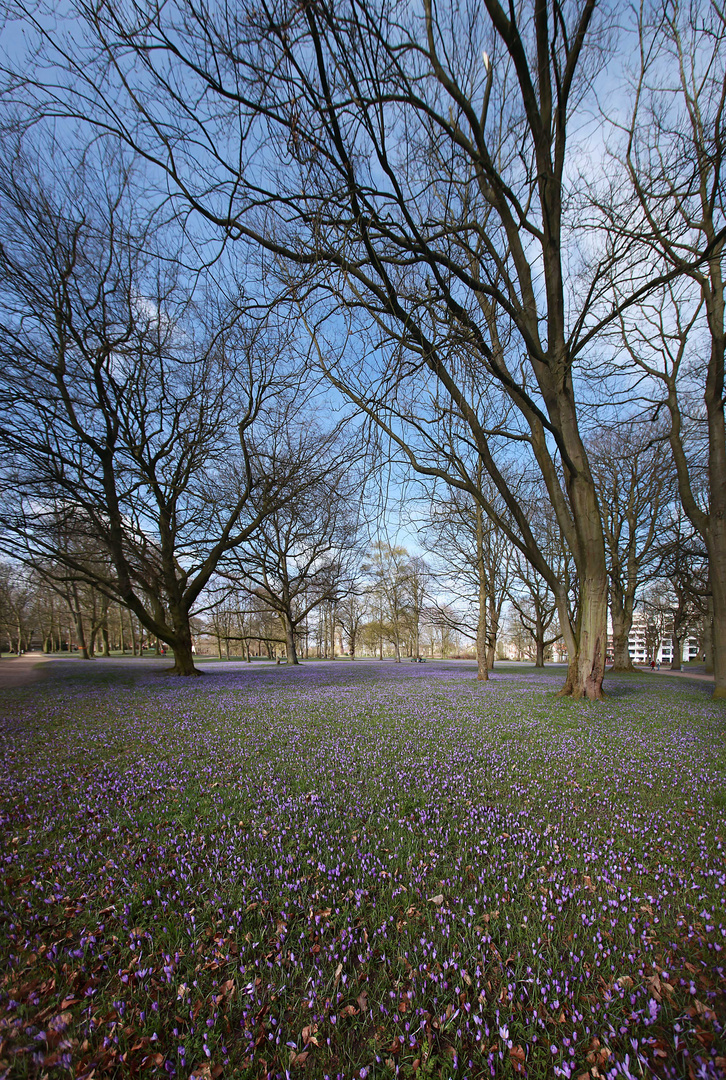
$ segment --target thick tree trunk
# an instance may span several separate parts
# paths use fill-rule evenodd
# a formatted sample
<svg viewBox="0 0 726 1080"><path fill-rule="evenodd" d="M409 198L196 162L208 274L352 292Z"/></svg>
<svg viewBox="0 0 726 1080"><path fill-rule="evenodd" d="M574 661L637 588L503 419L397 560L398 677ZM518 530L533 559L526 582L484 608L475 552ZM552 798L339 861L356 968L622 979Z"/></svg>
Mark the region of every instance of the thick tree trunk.
<svg viewBox="0 0 726 1080"><path fill-rule="evenodd" d="M702 649L705 660L705 672L711 675L714 671L713 644L713 605L711 596L709 595L703 621L703 632Z"/></svg>
<svg viewBox="0 0 726 1080"><path fill-rule="evenodd" d="M108 627L106 623L101 627L102 645L102 654L104 658L108 658L110 655L110 647Z"/></svg>
<svg viewBox="0 0 726 1080"><path fill-rule="evenodd" d="M191 647L191 636L187 641L170 643L174 654L174 664L172 668L165 670L170 674L177 676L198 676L203 673L194 666L194 660Z"/></svg>
<svg viewBox="0 0 726 1080"><path fill-rule="evenodd" d="M192 649L192 637L188 614L182 608L175 610L170 606L170 614L173 621L174 639L167 641L174 653L174 666L170 669L166 669L169 674L186 677L191 676L198 676L203 673L195 667Z"/></svg>
<svg viewBox="0 0 726 1080"><path fill-rule="evenodd" d="M286 655L287 663L293 665L298 665L299 663L294 637L294 631L289 619L285 617L283 620L285 632L286 648ZM334 652L334 644L333 649Z"/></svg>
<svg viewBox="0 0 726 1080"><path fill-rule="evenodd" d="M613 632L613 671L626 672L631 672L635 670L630 655L628 644L630 634L632 627L632 608L629 614L627 609L617 591L611 588L610 595L610 602Z"/></svg>
<svg viewBox="0 0 726 1080"><path fill-rule="evenodd" d="M605 663L607 615L607 580L604 573L596 577L585 577L581 583L579 621L574 639L568 642L569 664L565 685L560 692L560 696L570 696L576 699L600 700L604 697L602 687Z"/></svg>
<svg viewBox="0 0 726 1080"><path fill-rule="evenodd" d="M709 533L709 572L712 596L712 647L711 654L713 662L714 684L714 698L726 698L726 521L712 515Z"/></svg>
<svg viewBox="0 0 726 1080"><path fill-rule="evenodd" d="M680 671L682 667L682 650L683 644L680 635L674 630L671 636L672 649L671 670L676 671Z"/></svg>

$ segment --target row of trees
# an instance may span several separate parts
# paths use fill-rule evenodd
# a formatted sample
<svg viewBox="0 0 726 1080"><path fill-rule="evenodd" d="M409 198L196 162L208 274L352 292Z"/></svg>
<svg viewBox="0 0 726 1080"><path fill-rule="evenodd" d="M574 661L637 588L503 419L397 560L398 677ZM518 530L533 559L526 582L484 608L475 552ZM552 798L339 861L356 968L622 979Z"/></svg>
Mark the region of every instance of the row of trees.
<svg viewBox="0 0 726 1080"><path fill-rule="evenodd" d="M611 519L592 455L598 427L622 428L624 418L657 417L687 525L707 559L717 696L726 695L726 427L724 422L723 145L726 18L713 3L646 3L622 25L619 6L593 0L547 0L518 8L491 1L412 7L401 0L247 3L198 10L192 3L72 4L67 19L20 0L10 6L33 41L33 55L5 65L6 126L22 141L51 121L64 145L96 133L84 162L97 178L124 146L145 163L133 201L106 190L102 205L89 205L88 185L59 201L41 176L24 174L19 151L6 169L4 194L11 213L3 248L4 396L14 407L0 427L13 461L7 484L22 493L15 534L50 537L79 517L114 569L111 576L75 559L75 568L104 586L190 663L188 615L222 560L245 545L270 512L297 499L302 473L275 440L284 427L271 400L297 400L292 369L278 358L300 351L377 434L380 450L471 501L476 519L492 521L551 596L570 661L564 693L600 698L604 671L608 598L621 625L631 601L613 585L611 538L624 524ZM184 227L156 247L147 236L151 210ZM180 519L188 529L180 546L174 539ZM49 266L56 284L37 286Z"/></svg>
<svg viewBox="0 0 726 1080"><path fill-rule="evenodd" d="M351 447L338 436L332 443L337 456L291 505L271 511L252 537L223 562L200 599L190 631L215 638L219 649L272 654L282 645L288 662L296 664L298 649L326 656L345 651L354 657L361 641L369 653L417 656L437 642L443 655L451 641L475 643L481 679L492 669L505 610L507 638L515 642L518 655L530 654L540 666L551 646L562 639L554 597L546 582L526 563L504 533L491 524L470 497L428 489L418 505L425 517L417 523L428 557L411 556L406 549L380 542L366 548L360 504L361 480L355 453L347 462L342 451ZM636 600L650 613L644 624L648 655L655 655L663 637L671 638L677 667L685 638L696 629L708 656L713 655L710 639L700 631L709 621L708 558L674 503L672 473L662 467L663 435L651 425L617 442L612 431L590 450L606 515L614 664L621 671L632 667L628 646ZM103 591L70 574L65 563L31 563L25 574L5 566L0 602L8 643L41 634L44 648L70 648L71 639L85 657L130 643L134 653L144 634L129 615L127 632L124 610ZM532 491L528 515L553 563L559 553L562 578L570 581L571 605L576 604L576 577L546 501ZM325 440L316 435L316 446L322 455ZM65 620L70 632L65 640L60 629Z"/></svg>

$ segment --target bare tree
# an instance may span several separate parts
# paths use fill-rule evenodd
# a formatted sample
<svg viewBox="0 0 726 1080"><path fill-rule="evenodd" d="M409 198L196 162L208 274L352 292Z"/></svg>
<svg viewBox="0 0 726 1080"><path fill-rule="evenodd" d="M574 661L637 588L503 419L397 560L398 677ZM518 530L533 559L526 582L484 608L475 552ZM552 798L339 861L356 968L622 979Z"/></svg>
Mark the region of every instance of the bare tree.
<svg viewBox="0 0 726 1080"><path fill-rule="evenodd" d="M203 286L179 279L180 265L173 257L177 234L140 227L135 215L131 175L113 160L82 162L49 193L21 153L0 164L3 211L0 240L0 443L3 449L3 542L30 562L60 560L73 582L84 581L125 605L148 631L174 648L175 674L195 674L189 616L221 559L248 539L268 512L292 497L297 461L279 462L275 476L265 471L266 446L281 418L272 405L282 387L277 342L243 326L235 304L220 304ZM71 533L74 545L58 545L58 536Z"/></svg>
<svg viewBox="0 0 726 1080"><path fill-rule="evenodd" d="M702 626L709 622L710 608L710 588L708 578L708 557L702 540L682 511L673 513L659 544L660 572L670 585L666 593L669 611L672 641L672 670L680 670L684 643L691 634L701 630ZM712 645L707 660L712 658Z"/></svg>
<svg viewBox="0 0 726 1080"><path fill-rule="evenodd" d="M676 1L665 5L644 4L639 11L640 51L632 113L622 158L631 186L631 200L611 213L610 227L633 246L635 278L669 276L674 280L648 306L625 311L622 321L623 338L630 358L650 376L653 400L660 401L669 420L668 434L680 497L686 514L707 548L712 588L715 696L726 697L726 422L724 412L724 358L726 350L726 294L722 269L726 220L723 181L724 159L723 131L726 101L726 14L718 4L689 4ZM688 452L695 421L704 447L695 458ZM705 491L700 481L703 464L706 477ZM695 387L701 400L694 409Z"/></svg>
<svg viewBox="0 0 726 1080"><path fill-rule="evenodd" d="M357 448L351 440L345 441L339 431L323 432L310 415L300 414L290 418L277 435L282 447L272 451L271 472L275 472L277 458L296 461L300 470L306 476L305 488L280 508L265 512L260 526L234 558L240 572L257 597L279 616L283 628L288 664L299 664L296 638L300 628L312 611L324 603L337 600L345 588L346 570L355 558L359 528L360 479L352 470Z"/></svg>
<svg viewBox="0 0 726 1080"><path fill-rule="evenodd" d="M39 115L80 116L137 148L167 176L177 197L230 238L257 247L268 285L275 276L303 310L330 379L398 443L413 467L470 493L551 586L570 659L565 693L600 698L606 639L607 567L596 492L583 435L578 363L617 309L598 314L597 306L617 258L607 251L589 272L565 272L566 259L578 261L572 238L579 225L568 148L573 113L585 111L595 72L604 56L594 0L564 5L554 0L519 9L491 0L452 7L425 2L422 13L402 3L251 3L200 12L188 0L101 7L79 1L67 36L27 12L59 77L19 78L19 97ZM575 563L580 584L576 619L501 467L501 454L513 446L537 464ZM371 344L367 359L350 350L340 360L325 340L343 307ZM475 480L481 460L508 512L502 520ZM456 418L449 444L435 433L446 415ZM493 412L481 408L485 396L498 399Z"/></svg>
<svg viewBox="0 0 726 1080"><path fill-rule="evenodd" d="M19 655L28 648L34 622L33 601L33 590L28 575L22 566L10 563L1 563L0 568L0 620L8 646L8 650Z"/></svg>
<svg viewBox="0 0 726 1080"><path fill-rule="evenodd" d="M351 659L355 659L357 645L360 639L361 632L370 612L370 598L368 585L363 574L354 567L348 574L341 596L336 606L336 616L339 627L347 638L349 652Z"/></svg>
<svg viewBox="0 0 726 1080"><path fill-rule="evenodd" d="M446 610L455 617L455 629L476 642L477 678L485 681L493 667L502 608L507 594L512 568L512 546L507 536L485 514L480 502L467 493L453 488L443 498L432 492L430 504L430 520L427 524L427 538L439 559L442 581L459 603L455 608L447 606ZM489 490L488 495L492 505L496 505L496 494ZM484 478L480 469L479 482L484 488Z"/></svg>
<svg viewBox="0 0 726 1080"><path fill-rule="evenodd" d="M659 547L666 521L665 511L674 494L671 462L662 428L644 421L630 421L602 431L592 439L589 448L599 498L607 548L610 583L610 603L613 631L613 668L617 671L633 671L628 646L637 591L659 570Z"/></svg>
<svg viewBox="0 0 726 1080"><path fill-rule="evenodd" d="M517 559L513 585L509 592L509 599L525 632L530 635L534 644L535 654L535 666L539 668L544 667L548 648L561 638L557 617L557 607L548 585L529 565L525 560Z"/></svg>
<svg viewBox="0 0 726 1080"><path fill-rule="evenodd" d="M370 556L363 568L370 578L374 610L378 610L381 639L386 638L393 644L396 663L401 661L401 648L410 625L411 603L411 578L412 568L410 555L406 548L399 545L391 545L382 541L377 541L372 545Z"/></svg>

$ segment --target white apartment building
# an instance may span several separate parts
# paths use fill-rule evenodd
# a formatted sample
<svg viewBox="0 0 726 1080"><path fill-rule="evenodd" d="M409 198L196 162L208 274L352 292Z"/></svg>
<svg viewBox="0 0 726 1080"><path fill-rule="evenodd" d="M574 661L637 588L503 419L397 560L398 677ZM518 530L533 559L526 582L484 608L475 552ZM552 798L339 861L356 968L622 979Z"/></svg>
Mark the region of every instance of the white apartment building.
<svg viewBox="0 0 726 1080"><path fill-rule="evenodd" d="M655 657L651 657L648 653L646 634L646 618L641 611L636 611L628 641L629 654L633 663L640 664L648 663L652 659L664 664L671 664L673 657L673 646L672 639L668 634L664 634ZM697 638L689 636L683 644L682 661L699 659L699 646ZM608 653L612 656L612 626L608 619Z"/></svg>

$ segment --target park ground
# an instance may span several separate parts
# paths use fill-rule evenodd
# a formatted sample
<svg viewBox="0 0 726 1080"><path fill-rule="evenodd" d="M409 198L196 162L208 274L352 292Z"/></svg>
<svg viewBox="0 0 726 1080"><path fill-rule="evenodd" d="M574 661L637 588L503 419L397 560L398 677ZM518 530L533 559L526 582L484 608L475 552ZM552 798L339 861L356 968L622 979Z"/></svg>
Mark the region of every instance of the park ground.
<svg viewBox="0 0 726 1080"><path fill-rule="evenodd" d="M647 673L608 679L605 703L572 702L555 697L563 674L508 666L482 686L472 664L315 663L296 668L209 663L201 680L169 679L155 661L7 661L0 707L0 1077L316 1078L645 1077L726 1077L726 703L712 701L707 682Z"/></svg>

